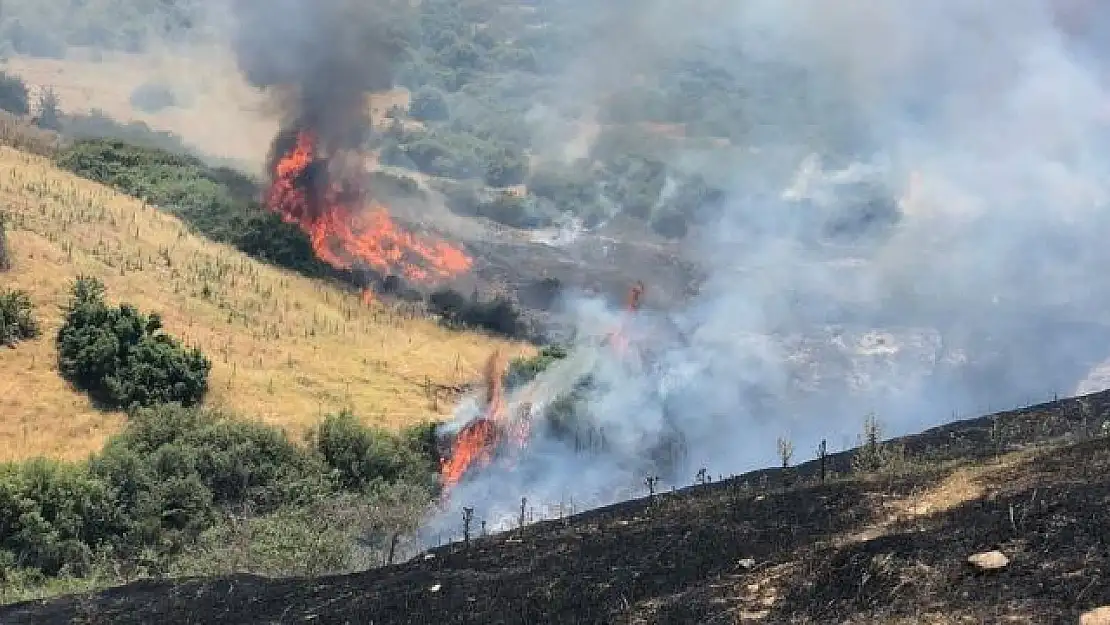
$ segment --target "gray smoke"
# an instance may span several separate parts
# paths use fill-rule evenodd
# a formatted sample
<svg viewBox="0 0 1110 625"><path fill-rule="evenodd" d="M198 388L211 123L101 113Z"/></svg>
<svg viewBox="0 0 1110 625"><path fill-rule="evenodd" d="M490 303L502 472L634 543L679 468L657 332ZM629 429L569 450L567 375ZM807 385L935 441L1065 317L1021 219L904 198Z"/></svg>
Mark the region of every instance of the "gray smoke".
<svg viewBox="0 0 1110 625"><path fill-rule="evenodd" d="M744 3L711 2L696 11L665 2L638 2L640 18L614 22L610 38L595 40L561 80L580 98L602 100L609 73L634 77L643 66L633 47L656 40L671 48L699 45L707 59L755 94L750 118L760 121L750 145L733 145L731 154L680 153L673 161L715 177L730 193L716 221L695 233L687 248L710 275L697 296L665 322L646 314L635 332L655 353L642 364L626 364L596 345L596 334L619 323L619 313L587 298L575 302L581 337L573 359L543 375L540 386L566 388L585 358L597 385L585 403L591 421L605 428L608 454L579 454L564 440L542 434L513 469L494 468L461 485L428 528L441 532L457 526L458 507L468 505L491 523L515 520L522 496L537 507L575 501L577 510L645 492L642 479L656 468L647 458L658 443L678 431L689 453L672 480L689 484L700 467L725 475L774 463L778 436L795 441L798 462L823 438L833 447L853 444L865 414L874 411L892 437L965 416L1095 388L1092 373L1110 353L1110 291L1101 279L1110 257L1104 234L1110 226L1109 98L1098 56L1110 10L1072 1L1064 15L1056 2L1022 0L1006 3L961 0L909 1L752 0ZM824 226L853 215L876 194L880 227L845 221L864 235L837 241ZM755 58L789 69L791 79L744 69Z"/></svg>
<svg viewBox="0 0 1110 625"><path fill-rule="evenodd" d="M233 48L243 75L253 86L271 91L282 116L283 132L276 141L275 148L281 148L289 133L310 127L329 149L360 146L369 127L367 93L392 88L391 65L402 48L401 41L388 20L390 0L233 0L232 9L235 21Z"/></svg>

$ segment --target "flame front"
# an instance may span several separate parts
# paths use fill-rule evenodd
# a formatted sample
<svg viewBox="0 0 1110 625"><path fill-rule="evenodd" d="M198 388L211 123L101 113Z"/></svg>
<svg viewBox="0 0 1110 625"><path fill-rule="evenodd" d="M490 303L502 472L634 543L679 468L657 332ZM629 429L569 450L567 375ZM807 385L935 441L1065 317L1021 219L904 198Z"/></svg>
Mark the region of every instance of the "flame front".
<svg viewBox="0 0 1110 625"><path fill-rule="evenodd" d="M491 463L496 450L507 437L522 446L527 438L527 434L518 423L507 423L506 402L503 385L507 364L501 350L495 350L488 359L484 373L486 388L486 406L483 416L465 425L455 439L449 457L444 460L441 466L441 481L446 491L455 486L472 466L486 466Z"/></svg>
<svg viewBox="0 0 1110 625"><path fill-rule="evenodd" d="M315 134L309 130L302 130L297 134L294 146L278 159L273 168L271 184L265 198L267 207L281 216L284 221L298 225L308 236L317 257L338 269L349 269L360 263L382 274L399 274L412 281L426 282L454 277L469 270L473 261L460 249L442 241L420 239L396 225L384 206L376 202L368 202L329 179L318 183L311 179L316 170L327 176L326 164L321 157Z"/></svg>
<svg viewBox="0 0 1110 625"><path fill-rule="evenodd" d="M635 314L640 308L644 292L646 288L642 281L637 281L629 290L626 301L626 309L625 318L618 327L611 332L609 336L610 343L619 356L623 357L628 354L629 344L629 338L626 331L625 326L628 322L628 317Z"/></svg>
<svg viewBox="0 0 1110 625"><path fill-rule="evenodd" d="M503 386L507 366L505 360L499 350L490 355L484 371L486 387L486 405L482 416L466 424L455 437L449 456L441 464L441 480L445 497L471 468L487 466L492 463L495 455L502 450L517 451L525 447L531 435L533 408L531 391L526 387L515 400L517 409L510 412ZM640 309L645 288L643 282L636 282L629 291L624 318L605 340L621 359L627 357L630 342L627 327L631 319Z"/></svg>

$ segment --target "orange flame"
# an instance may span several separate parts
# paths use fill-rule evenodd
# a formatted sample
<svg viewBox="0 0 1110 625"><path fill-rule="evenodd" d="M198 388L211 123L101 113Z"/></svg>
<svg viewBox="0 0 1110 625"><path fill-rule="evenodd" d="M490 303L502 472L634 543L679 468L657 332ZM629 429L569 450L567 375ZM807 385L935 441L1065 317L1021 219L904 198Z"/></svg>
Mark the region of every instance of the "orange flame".
<svg viewBox="0 0 1110 625"><path fill-rule="evenodd" d="M308 235L317 257L338 269L348 269L360 262L381 273L398 273L413 281L424 282L453 277L469 270L473 261L460 249L441 241L420 239L396 225L383 205L355 197L341 185L329 179L317 191L309 178L316 166L326 175L326 164L320 157L315 133L305 130L298 133L294 146L278 160L272 173L272 181L265 198L269 209L279 214L284 221L297 225Z"/></svg>
<svg viewBox="0 0 1110 625"><path fill-rule="evenodd" d="M363 304L367 306L371 306L375 300L374 292L369 288L364 288L361 293L360 297Z"/></svg>
<svg viewBox="0 0 1110 625"><path fill-rule="evenodd" d="M640 309L642 302L642 298L645 291L646 287L642 281L638 281L630 287L626 300L626 317L632 315ZM614 349L619 355L623 356L627 353L629 346L629 339L625 332L624 325L627 321L627 319L609 335L609 340Z"/></svg>
<svg viewBox="0 0 1110 625"><path fill-rule="evenodd" d="M484 415L464 426L455 439L450 455L441 465L441 481L446 490L454 487L472 466L487 466L492 460L494 452L507 437L521 447L525 444L528 434L526 421L507 423L506 402L503 384L507 363L500 348L491 354L485 366L484 377L486 385L486 406Z"/></svg>
<svg viewBox="0 0 1110 625"><path fill-rule="evenodd" d="M444 460L441 469L441 481L445 489L449 489L455 486L470 467L475 465L486 466L492 461L492 453L498 439L495 423L488 418L480 418L468 424L460 431L455 440L450 457Z"/></svg>

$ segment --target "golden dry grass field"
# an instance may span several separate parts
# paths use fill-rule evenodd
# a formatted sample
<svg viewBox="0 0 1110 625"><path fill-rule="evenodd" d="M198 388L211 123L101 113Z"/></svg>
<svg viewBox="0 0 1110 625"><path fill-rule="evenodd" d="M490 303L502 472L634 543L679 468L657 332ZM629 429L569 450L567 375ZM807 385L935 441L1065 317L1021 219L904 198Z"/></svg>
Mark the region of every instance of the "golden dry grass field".
<svg viewBox="0 0 1110 625"><path fill-rule="evenodd" d="M208 404L280 426L298 438L326 413L349 407L368 423L395 427L448 414L451 398L434 393L434 385L456 385L479 378L482 365L493 349L501 347L509 356L530 353L530 347L477 334L448 331L429 320L410 317L384 304L364 305L356 294L255 261L234 250L191 234L179 220L151 206L60 170L45 158L4 147L0 149L0 209L8 212L8 238L15 267L0 276L0 287L26 289L35 303L44 331L39 339L0 351L0 461L39 455L75 459L96 451L123 422L122 414L100 412L58 376L53 340L73 278L80 273L103 279L109 301L127 301L146 311L160 311L168 331L201 348L213 361Z"/></svg>

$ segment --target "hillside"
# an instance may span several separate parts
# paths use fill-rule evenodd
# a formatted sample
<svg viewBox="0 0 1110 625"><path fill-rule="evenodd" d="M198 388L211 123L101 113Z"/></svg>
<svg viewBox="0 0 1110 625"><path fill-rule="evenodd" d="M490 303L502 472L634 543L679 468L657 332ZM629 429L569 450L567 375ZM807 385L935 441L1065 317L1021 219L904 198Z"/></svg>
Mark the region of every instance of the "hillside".
<svg viewBox="0 0 1110 625"><path fill-rule="evenodd" d="M149 581L86 596L0 608L4 623L188 623L360 622L387 623L1075 623L1081 612L1110 603L1110 515L1110 438L1096 427L1110 416L1110 391L948 425L897 440L906 457L875 472L850 472L851 452L828 456L824 481L817 460L793 469L788 483L780 470L759 472L617 505L435 549L407 563L348 576L277 580L245 576L175 582ZM971 554L998 549L1010 559L1004 570L979 572L966 561Z"/></svg>
<svg viewBox="0 0 1110 625"><path fill-rule="evenodd" d="M39 455L79 459L100 448L107 436L118 429L122 415L97 411L57 375L53 339L72 278L82 273L102 278L109 297L162 313L167 330L202 348L213 361L209 404L282 427L297 437L327 413L351 406L367 421L393 427L447 415L452 399L441 387L456 387L478 377L480 366L494 348L503 347L514 355L528 348L472 333L452 332L399 308L381 304L365 305L357 295L253 260L226 246L214 244L193 234L176 218L134 199L59 170L45 159L4 148L0 149L0 201L8 215L14 269L1 277L3 286L28 290L41 316L45 332L41 338L0 355L0 461Z"/></svg>

